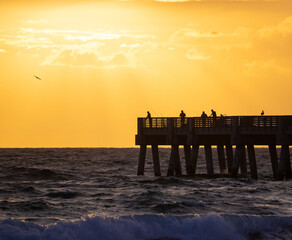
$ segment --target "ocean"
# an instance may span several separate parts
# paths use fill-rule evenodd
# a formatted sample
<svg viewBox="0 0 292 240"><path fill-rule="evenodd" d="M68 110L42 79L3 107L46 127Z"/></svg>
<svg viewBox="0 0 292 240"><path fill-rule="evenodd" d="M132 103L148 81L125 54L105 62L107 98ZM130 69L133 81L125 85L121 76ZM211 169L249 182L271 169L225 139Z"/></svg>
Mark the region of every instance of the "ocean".
<svg viewBox="0 0 292 240"><path fill-rule="evenodd" d="M88 240L130 240L134 239L149 240L241 240L292 239L292 181L274 181L268 149L256 147L256 152L259 180L253 180L248 177L236 179L229 178L181 177L166 177L170 149L166 148L159 149L163 177L154 177L151 150L147 151L145 170L145 176L136 176L138 162L139 148L97 148L27 149L0 149L0 240L27 240L48 239L73 240L77 239ZM203 149L199 150L197 173L206 173L206 166ZM219 172L216 150L213 150L215 172ZM183 152L181 148L182 168L185 174Z"/></svg>

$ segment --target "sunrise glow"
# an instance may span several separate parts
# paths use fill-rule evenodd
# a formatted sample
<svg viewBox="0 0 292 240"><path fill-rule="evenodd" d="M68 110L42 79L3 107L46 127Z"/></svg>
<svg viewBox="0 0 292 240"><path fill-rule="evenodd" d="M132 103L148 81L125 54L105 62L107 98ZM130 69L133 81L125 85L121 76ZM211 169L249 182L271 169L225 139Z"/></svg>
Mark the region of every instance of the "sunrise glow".
<svg viewBox="0 0 292 240"><path fill-rule="evenodd" d="M134 137L136 130L137 117L146 117L146 112L151 110L152 116L178 116L182 108L188 116L199 116L203 110L210 114L210 109L216 109L218 114L235 115L246 115L259 114L263 108L266 114L292 114L291 103L292 81L291 77L292 7L291 1L276 0L272 1L218 1L212 0L190 1L67 1L61 4L56 1L41 2L27 1L4 1L1 5L0 28L1 98L0 105L1 113L0 126L1 134L0 147L134 147ZM39 76L41 80L36 79L34 75Z"/></svg>

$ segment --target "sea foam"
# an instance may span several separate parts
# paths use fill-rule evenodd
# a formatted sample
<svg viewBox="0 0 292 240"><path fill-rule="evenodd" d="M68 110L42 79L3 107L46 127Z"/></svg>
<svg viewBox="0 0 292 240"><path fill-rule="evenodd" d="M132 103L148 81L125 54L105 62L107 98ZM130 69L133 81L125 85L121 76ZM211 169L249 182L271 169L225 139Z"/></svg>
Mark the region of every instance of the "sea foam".
<svg viewBox="0 0 292 240"><path fill-rule="evenodd" d="M157 239L208 240L224 240L267 239L292 239L292 218L286 217L266 217L229 215L227 216L211 215L205 216L186 216L182 217L166 215L137 215L133 216L127 216L116 218L92 217L88 217L79 221L71 222L59 222L53 225L42 226L37 224L8 219L0 222L0 240L12 240L16 239L21 240L27 239L34 240L75 240L79 239L88 240L98 239L105 240L121 240L144 239L151 240Z"/></svg>

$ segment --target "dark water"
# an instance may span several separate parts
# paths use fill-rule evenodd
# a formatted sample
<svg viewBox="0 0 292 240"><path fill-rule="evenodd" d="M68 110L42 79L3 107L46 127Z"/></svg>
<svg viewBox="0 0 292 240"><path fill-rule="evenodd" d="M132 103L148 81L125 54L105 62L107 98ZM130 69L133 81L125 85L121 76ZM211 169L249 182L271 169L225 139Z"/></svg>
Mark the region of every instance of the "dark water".
<svg viewBox="0 0 292 240"><path fill-rule="evenodd" d="M0 149L0 219L0 239L292 239L292 181L274 181L272 177L272 170L267 149L256 149L257 162L260 180L256 181L246 178L236 180L229 178L218 178L214 179L196 178L154 177L150 149L146 161L145 176L136 177L138 149L92 149ZM170 153L170 149L160 149L160 154L162 174L166 175L168 161ZM200 149L197 172L205 173L206 169L203 150ZM214 155L215 172L219 172L215 150Z"/></svg>

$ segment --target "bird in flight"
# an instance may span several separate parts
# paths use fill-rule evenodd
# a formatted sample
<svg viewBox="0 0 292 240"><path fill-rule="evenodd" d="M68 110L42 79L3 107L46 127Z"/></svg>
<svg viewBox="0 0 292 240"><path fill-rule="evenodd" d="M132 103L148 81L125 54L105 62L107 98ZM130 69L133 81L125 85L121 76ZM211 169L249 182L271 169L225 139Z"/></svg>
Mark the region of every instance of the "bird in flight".
<svg viewBox="0 0 292 240"><path fill-rule="evenodd" d="M37 77L39 76L34 75L35 78L39 80L41 80L41 78Z"/></svg>

